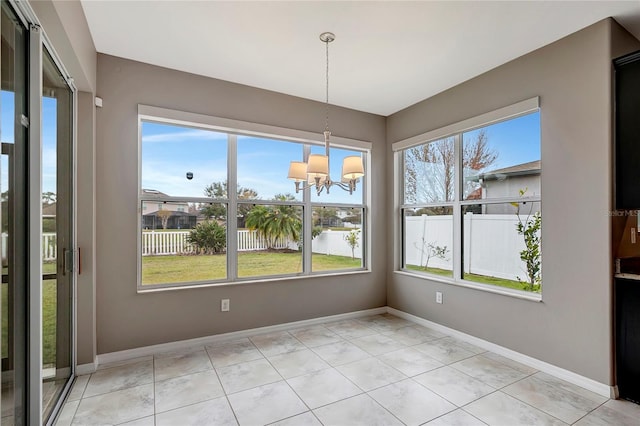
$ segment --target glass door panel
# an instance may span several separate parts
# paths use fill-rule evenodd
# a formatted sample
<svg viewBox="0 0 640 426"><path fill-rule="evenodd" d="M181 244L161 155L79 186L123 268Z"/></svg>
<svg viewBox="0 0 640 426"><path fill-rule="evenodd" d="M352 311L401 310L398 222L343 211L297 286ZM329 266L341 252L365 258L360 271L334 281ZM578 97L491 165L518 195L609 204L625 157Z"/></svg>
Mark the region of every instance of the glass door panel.
<svg viewBox="0 0 640 426"><path fill-rule="evenodd" d="M72 225L73 199L72 111L73 94L47 50L43 48L42 138L42 269L43 273L42 284L43 357L42 361L43 393L43 422L49 417L68 380L72 377L72 330L73 262L74 258Z"/></svg>
<svg viewBox="0 0 640 426"><path fill-rule="evenodd" d="M27 50L27 32L9 5L3 1L1 5L0 89L0 229L1 265L2 269L0 314L1 332L1 383L0 392L1 424L21 425L26 423L26 306L28 270L27 233L27 130L26 126L27 104L26 80Z"/></svg>

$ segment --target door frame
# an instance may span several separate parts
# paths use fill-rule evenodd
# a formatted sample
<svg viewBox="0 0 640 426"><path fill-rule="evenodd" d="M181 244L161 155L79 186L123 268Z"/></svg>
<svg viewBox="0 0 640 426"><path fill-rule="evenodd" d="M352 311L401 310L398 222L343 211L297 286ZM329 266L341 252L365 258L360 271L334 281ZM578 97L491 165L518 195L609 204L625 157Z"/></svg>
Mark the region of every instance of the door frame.
<svg viewBox="0 0 640 426"><path fill-rule="evenodd" d="M29 271L27 304L29 336L27 342L27 401L26 412L27 424L42 424L42 267L42 188L41 184L42 170L42 125L43 51L46 49L72 92L71 135L71 173L72 177L71 194L72 198L71 217L71 244L74 255L71 289L72 299L70 308L71 322L71 374L46 423L53 424L70 389L76 375L77 354L77 326L76 322L77 302L76 286L77 280L77 249L77 167L77 88L50 40L42 28L36 15L28 2L17 0L7 0L25 27L29 29L28 52L28 99L29 103L28 156L28 198L29 212L28 217Z"/></svg>

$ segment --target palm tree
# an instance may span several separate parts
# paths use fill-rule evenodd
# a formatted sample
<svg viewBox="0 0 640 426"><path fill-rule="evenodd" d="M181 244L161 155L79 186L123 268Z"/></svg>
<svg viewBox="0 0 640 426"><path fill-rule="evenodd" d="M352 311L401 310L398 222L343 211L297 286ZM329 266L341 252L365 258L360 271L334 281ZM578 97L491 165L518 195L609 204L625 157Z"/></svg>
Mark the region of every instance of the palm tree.
<svg viewBox="0 0 640 426"><path fill-rule="evenodd" d="M258 205L253 207L246 217L246 227L257 230L259 236L265 239L268 248L274 248L278 240L287 238L295 242L299 241L302 227L299 209L294 206L288 205L278 205L270 206ZM284 195L279 194L274 197L274 200L281 201L291 201L296 198L289 194Z"/></svg>

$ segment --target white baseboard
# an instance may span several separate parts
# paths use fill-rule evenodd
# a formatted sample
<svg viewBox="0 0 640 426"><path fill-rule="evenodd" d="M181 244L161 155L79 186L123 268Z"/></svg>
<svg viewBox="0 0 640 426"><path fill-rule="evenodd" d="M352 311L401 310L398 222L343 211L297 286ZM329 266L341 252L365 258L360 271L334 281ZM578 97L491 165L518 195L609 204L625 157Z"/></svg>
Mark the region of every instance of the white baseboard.
<svg viewBox="0 0 640 426"><path fill-rule="evenodd" d="M92 362L94 363L81 364L76 366L76 375L80 376L81 375L85 375L94 373L97 369L97 365L96 362Z"/></svg>
<svg viewBox="0 0 640 426"><path fill-rule="evenodd" d="M523 354L493 343L419 317L387 306L387 312L399 317L433 329L439 331L511 359L568 382L584 388L607 398L612 398L615 393L614 387L598 382L594 380L562 368Z"/></svg>
<svg viewBox="0 0 640 426"><path fill-rule="evenodd" d="M238 339L255 335L306 327L331 321L337 321L384 313L390 313L397 316L455 337L551 375L581 387L608 398L615 398L616 390L614 386L610 386L570 371L479 338L422 318L390 307L382 307L372 309L316 318L305 320L214 335L191 339L148 346L98 355L94 363L78 365L76 369L76 375L90 374L96 371L100 365L130 360L159 353L212 344Z"/></svg>
<svg viewBox="0 0 640 426"><path fill-rule="evenodd" d="M256 328L197 338L160 344L97 355L97 364L91 373L100 365L124 361L165 352L177 350L190 347L207 345L246 337L255 335L287 330L297 328L310 326L331 321L337 321L384 313L388 312L386 307L370 309L340 314L281 324ZM81 366L77 366L77 374L89 374L79 372Z"/></svg>

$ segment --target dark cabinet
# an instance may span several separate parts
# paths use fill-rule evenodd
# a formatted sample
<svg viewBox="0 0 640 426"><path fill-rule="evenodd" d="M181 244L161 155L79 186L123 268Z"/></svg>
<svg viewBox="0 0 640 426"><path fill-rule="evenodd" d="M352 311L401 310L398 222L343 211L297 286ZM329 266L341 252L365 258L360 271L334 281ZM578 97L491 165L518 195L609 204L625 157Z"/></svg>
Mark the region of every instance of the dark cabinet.
<svg viewBox="0 0 640 426"><path fill-rule="evenodd" d="M622 258L617 261L617 272L614 289L616 382L620 397L640 404L640 257L637 252L636 239L640 237L640 218L635 218L636 212L631 210L640 210L640 51L614 60L615 80L615 99L614 106L615 126L614 130L615 150L614 162L615 184L614 196L616 210L625 210L623 217L626 223L621 242L614 241L614 255Z"/></svg>
<svg viewBox="0 0 640 426"><path fill-rule="evenodd" d="M620 397L640 404L640 281L617 278L615 282L615 313L616 327L615 331L616 339L616 381Z"/></svg>
<svg viewBox="0 0 640 426"><path fill-rule="evenodd" d="M640 52L636 52L614 60L615 78L615 205L617 210L640 210Z"/></svg>

